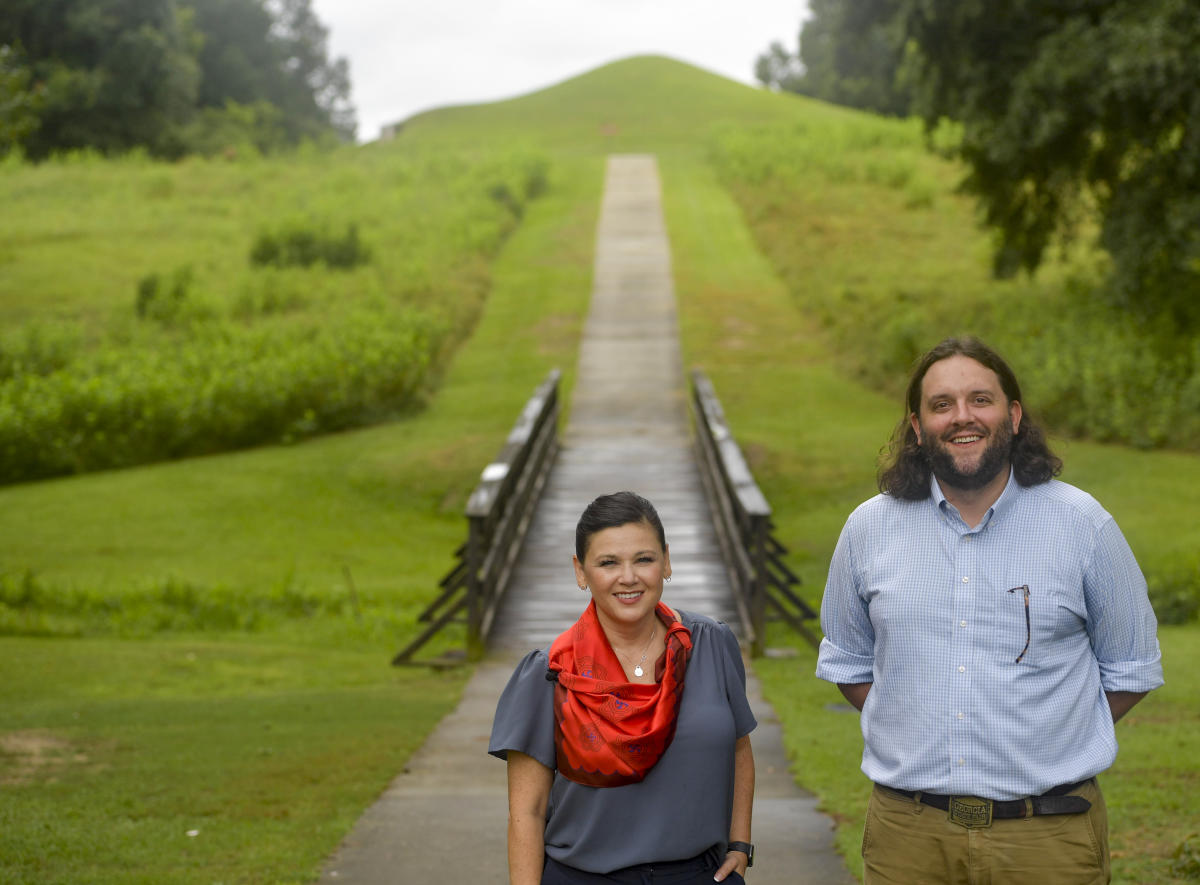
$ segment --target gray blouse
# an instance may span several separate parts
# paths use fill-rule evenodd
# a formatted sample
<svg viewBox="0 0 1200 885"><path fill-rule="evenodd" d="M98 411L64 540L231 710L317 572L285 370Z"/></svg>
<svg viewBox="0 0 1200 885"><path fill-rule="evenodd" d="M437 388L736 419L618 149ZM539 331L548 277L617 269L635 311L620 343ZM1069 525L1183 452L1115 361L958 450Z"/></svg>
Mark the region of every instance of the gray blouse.
<svg viewBox="0 0 1200 885"><path fill-rule="evenodd" d="M545 835L546 854L560 862L585 871L604 874L634 864L680 860L696 856L716 844L723 848L729 837L734 783L734 748L737 739L751 732L757 725L745 694L745 672L738 642L728 626L706 616L680 611L681 622L691 630L693 645L673 742L642 782L616 787L592 787L569 781L556 771L549 799ZM529 755L549 768L555 769L553 683L546 680L547 649L530 652L519 664L499 700L488 752L504 760L511 749Z"/></svg>

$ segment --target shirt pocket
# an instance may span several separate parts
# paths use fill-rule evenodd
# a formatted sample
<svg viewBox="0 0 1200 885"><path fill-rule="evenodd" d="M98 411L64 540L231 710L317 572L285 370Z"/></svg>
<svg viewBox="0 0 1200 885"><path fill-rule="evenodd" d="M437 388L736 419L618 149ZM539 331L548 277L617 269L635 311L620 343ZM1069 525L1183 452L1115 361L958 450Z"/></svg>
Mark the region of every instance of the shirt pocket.
<svg viewBox="0 0 1200 885"><path fill-rule="evenodd" d="M1010 581L992 593L993 602L989 618L993 631L992 654L997 663L1018 667L1037 669L1052 667L1061 659L1070 658L1072 651L1070 638L1084 636L1086 613L1082 604L1082 592L1062 583L1043 577L1039 580Z"/></svg>

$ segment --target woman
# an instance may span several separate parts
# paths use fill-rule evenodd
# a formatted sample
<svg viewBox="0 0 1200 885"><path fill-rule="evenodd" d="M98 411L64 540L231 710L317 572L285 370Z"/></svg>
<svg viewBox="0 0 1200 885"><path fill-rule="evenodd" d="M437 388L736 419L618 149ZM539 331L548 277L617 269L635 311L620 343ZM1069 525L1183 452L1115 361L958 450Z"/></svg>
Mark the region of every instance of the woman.
<svg viewBox="0 0 1200 885"><path fill-rule="evenodd" d="M592 597L580 620L545 649L532 652L521 661L499 701L488 752L507 760L509 801L508 850L511 885L658 882L679 885L717 881L739 883L752 860L751 829L754 771L749 733L756 725L745 694L745 675L737 640L727 626L703 615L673 610L661 602L664 581L670 581L671 565L662 524L652 504L632 492L597 497L577 523L574 565L578 586Z"/></svg>

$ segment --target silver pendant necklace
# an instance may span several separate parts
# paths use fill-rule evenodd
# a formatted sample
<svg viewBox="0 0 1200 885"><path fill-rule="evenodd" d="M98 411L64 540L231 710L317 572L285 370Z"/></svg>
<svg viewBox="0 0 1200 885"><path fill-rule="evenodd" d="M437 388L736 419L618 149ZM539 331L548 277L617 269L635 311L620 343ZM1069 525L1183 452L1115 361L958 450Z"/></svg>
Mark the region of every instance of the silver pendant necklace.
<svg viewBox="0 0 1200 885"><path fill-rule="evenodd" d="M656 633L657 623L652 624L652 630L649 638L644 648L639 661L637 665L635 665L633 670L635 677L642 677L644 673L643 665L645 661L648 649ZM626 656L626 661L631 659Z"/></svg>

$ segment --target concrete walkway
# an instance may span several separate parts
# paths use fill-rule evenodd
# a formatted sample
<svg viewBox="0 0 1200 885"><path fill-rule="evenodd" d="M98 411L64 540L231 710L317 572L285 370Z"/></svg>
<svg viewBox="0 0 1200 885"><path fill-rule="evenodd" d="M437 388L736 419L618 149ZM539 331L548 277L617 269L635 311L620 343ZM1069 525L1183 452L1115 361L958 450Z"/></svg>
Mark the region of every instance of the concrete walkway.
<svg viewBox="0 0 1200 885"><path fill-rule="evenodd" d="M652 156L610 157L597 238L594 290L581 348L579 370L563 445L537 511L494 634L491 652L469 681L459 706L441 722L378 802L368 810L327 865L319 882L361 885L407 882L483 885L507 883L505 764L485 754L496 701L521 654L546 644L577 617L587 600L576 588L570 562L575 523L582 508L596 495L629 487L648 497L661 512L671 550L674 579L663 597L670 605L713 615L739 627L691 450L667 239L662 214L656 163ZM817 812L813 798L796 787L789 774L777 717L762 697L753 669L748 668L748 692L759 726L752 735L757 779L753 826L758 858L747 879L754 885L837 885L854 882L832 847L832 820Z"/></svg>

